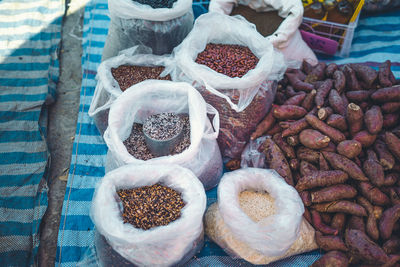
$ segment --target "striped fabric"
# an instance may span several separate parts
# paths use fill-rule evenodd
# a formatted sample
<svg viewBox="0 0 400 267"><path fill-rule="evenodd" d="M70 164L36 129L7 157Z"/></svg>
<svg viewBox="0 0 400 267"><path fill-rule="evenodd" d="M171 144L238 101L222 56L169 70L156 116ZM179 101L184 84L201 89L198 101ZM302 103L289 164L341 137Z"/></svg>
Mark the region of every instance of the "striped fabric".
<svg viewBox="0 0 400 267"><path fill-rule="evenodd" d="M61 36L61 24L64 11L64 0L1 0L0 5L0 156L0 266L26 266L33 265L36 260L39 242L39 225L47 207L47 187L45 174L49 156L46 141L47 111L46 105L54 101L56 85L58 78L58 65L57 52Z"/></svg>
<svg viewBox="0 0 400 267"><path fill-rule="evenodd" d="M83 266L96 266L93 248L94 226L89 217L89 210L94 189L104 174L105 157L107 149L92 120L87 114L95 88L96 83L95 79L96 71L100 61L109 22L107 7L107 0L93 0L86 5L84 18L83 47L83 56L82 60L83 76L79 115L67 188L63 208L58 239L58 246L56 260L57 264L63 266L75 266L79 263ZM369 62L373 65L386 59L390 59L397 62L394 67L395 73L399 78L400 51L397 47L400 43L400 12L360 19L360 26L356 31L351 58L343 60L334 58L338 62L352 61ZM187 266L250 266L245 262L231 259L214 243L207 239L204 248ZM321 256L318 250L305 254L289 258L279 262L271 264L271 266L308 266ZM208 205L216 201L216 188L207 192ZM373 36L382 36L382 42L375 42ZM390 34L381 34L381 29L390 29ZM199 11L203 8L194 2L194 8Z"/></svg>

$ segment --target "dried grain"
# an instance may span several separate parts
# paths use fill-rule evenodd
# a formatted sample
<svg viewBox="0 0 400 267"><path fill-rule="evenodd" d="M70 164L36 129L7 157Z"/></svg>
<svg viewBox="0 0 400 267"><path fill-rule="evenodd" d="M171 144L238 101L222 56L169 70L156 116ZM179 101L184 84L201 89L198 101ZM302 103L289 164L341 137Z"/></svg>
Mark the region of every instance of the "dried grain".
<svg viewBox="0 0 400 267"><path fill-rule="evenodd" d="M143 127L143 132L149 137L155 140L167 140L178 135L181 131L183 127L183 124L179 116L173 113L160 113L149 116L144 122Z"/></svg>

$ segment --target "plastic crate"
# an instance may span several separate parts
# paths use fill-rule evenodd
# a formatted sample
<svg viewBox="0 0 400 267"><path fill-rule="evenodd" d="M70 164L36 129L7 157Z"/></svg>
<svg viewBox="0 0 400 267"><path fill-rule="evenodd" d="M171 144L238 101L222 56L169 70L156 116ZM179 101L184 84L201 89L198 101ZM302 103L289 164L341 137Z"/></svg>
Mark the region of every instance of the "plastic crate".
<svg viewBox="0 0 400 267"><path fill-rule="evenodd" d="M208 9L210 1L198 0L194 0L192 4L192 5L194 16L195 19L201 15L208 12Z"/></svg>
<svg viewBox="0 0 400 267"><path fill-rule="evenodd" d="M347 57L349 56L355 28L357 27L361 9L364 4L364 0L359 0L357 4L353 15L348 24L342 24L336 23L304 17L300 29L303 38L313 51L330 55L336 55L340 57Z"/></svg>

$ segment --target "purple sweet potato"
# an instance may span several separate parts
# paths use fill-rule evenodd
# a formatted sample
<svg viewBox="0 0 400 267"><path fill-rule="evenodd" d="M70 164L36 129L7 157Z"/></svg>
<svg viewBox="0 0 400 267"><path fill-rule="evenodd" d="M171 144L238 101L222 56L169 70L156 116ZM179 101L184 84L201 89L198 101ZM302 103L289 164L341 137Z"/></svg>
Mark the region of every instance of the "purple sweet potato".
<svg viewBox="0 0 400 267"><path fill-rule="evenodd" d="M328 64L325 70L325 76L329 78L332 78L335 71L338 70L338 67L336 63L332 63Z"/></svg>
<svg viewBox="0 0 400 267"><path fill-rule="evenodd" d="M390 204L390 200L387 195L383 193L380 189L372 185L371 183L367 182L360 182L358 187L362 195L372 203L375 205L384 206L388 205Z"/></svg>
<svg viewBox="0 0 400 267"><path fill-rule="evenodd" d="M303 202L304 206L311 206L312 203L311 202L310 193L307 191L301 191L300 193L299 191L299 195Z"/></svg>
<svg viewBox="0 0 400 267"><path fill-rule="evenodd" d="M337 145L337 151L339 154L351 159L354 158L360 154L362 150L362 144L355 140L344 140Z"/></svg>
<svg viewBox="0 0 400 267"><path fill-rule="evenodd" d="M332 80L333 78L334 82L334 86L336 90L340 93L342 93L344 90L346 86L346 78L344 73L340 70L336 70L333 74Z"/></svg>
<svg viewBox="0 0 400 267"><path fill-rule="evenodd" d="M314 172L319 170L318 169L318 168L312 164L304 160L302 160L301 159L299 168L301 176L305 176L309 175Z"/></svg>
<svg viewBox="0 0 400 267"><path fill-rule="evenodd" d="M300 93L295 95L287 99L284 103L284 105L301 105L302 102L306 96L306 93L302 92Z"/></svg>
<svg viewBox="0 0 400 267"><path fill-rule="evenodd" d="M290 167L283 153L279 147L277 145L271 138L267 138L264 143L263 148L264 146L265 161L270 169L274 169L278 174L282 176L289 185L294 185L293 179Z"/></svg>
<svg viewBox="0 0 400 267"><path fill-rule="evenodd" d="M343 101L337 90L334 89L330 90L330 91L328 99L330 107L332 108L334 112L343 116L344 116L346 112L347 106Z"/></svg>
<svg viewBox="0 0 400 267"><path fill-rule="evenodd" d="M358 165L349 159L341 155L335 153L323 151L324 152L322 152L325 158L329 163L331 167L335 169L344 171L345 172L353 179L361 181L368 181L368 179Z"/></svg>
<svg viewBox="0 0 400 267"><path fill-rule="evenodd" d="M275 118L273 115L272 111L271 110L257 126L255 130L251 135L251 140L254 140L261 136L270 129L271 129L275 122Z"/></svg>
<svg viewBox="0 0 400 267"><path fill-rule="evenodd" d="M348 250L341 237L336 235L324 235L320 232L316 230L315 237L316 243L317 243L319 247L325 251L330 251L337 250L346 252Z"/></svg>
<svg viewBox="0 0 400 267"><path fill-rule="evenodd" d="M377 90L371 95L371 99L374 101L383 102L387 102L400 101L400 85L397 85L395 86L383 88Z"/></svg>
<svg viewBox="0 0 400 267"><path fill-rule="evenodd" d="M359 216L351 215L347 223L347 229L354 229L362 231L360 232L365 232L365 228L364 218Z"/></svg>
<svg viewBox="0 0 400 267"><path fill-rule="evenodd" d="M393 84L390 78L391 76L391 64L390 60L387 60L379 66L378 76L380 85L384 87L388 87L393 85Z"/></svg>
<svg viewBox="0 0 400 267"><path fill-rule="evenodd" d="M305 129L300 133L299 138L300 142L306 147L313 149L319 149L327 146L330 141L330 138L316 130L310 129Z"/></svg>
<svg viewBox="0 0 400 267"><path fill-rule="evenodd" d="M329 80L325 80L323 84L318 88L317 89L317 93L315 97L315 103L317 107L317 108L321 108L323 106L325 99L329 94L330 90L332 89L333 83L331 79L327 79Z"/></svg>
<svg viewBox="0 0 400 267"><path fill-rule="evenodd" d="M315 171L306 175L301 177L296 186L297 191L301 191L313 188L320 187L324 187L342 183L346 181L348 179L348 175L345 172L338 170L334 171Z"/></svg>
<svg viewBox="0 0 400 267"><path fill-rule="evenodd" d="M372 134L378 134L381 130L383 126L383 116L379 106L375 105L374 105L365 113L364 118L365 125L368 131Z"/></svg>
<svg viewBox="0 0 400 267"><path fill-rule="evenodd" d="M297 158L293 147L288 144L282 137L281 133L276 133L278 134L273 135L273 140L278 146L282 151L286 157L286 158L291 159Z"/></svg>
<svg viewBox="0 0 400 267"><path fill-rule="evenodd" d="M396 112L400 110L400 101L398 102L388 102L384 103L381 107L381 109L383 113L392 113Z"/></svg>
<svg viewBox="0 0 400 267"><path fill-rule="evenodd" d="M368 200L363 197L357 197L357 202L364 207L367 211L368 215L366 227L366 232L369 236L371 238L375 241L379 239L379 232L377 222L377 220L374 215L374 210L373 206Z"/></svg>
<svg viewBox="0 0 400 267"><path fill-rule="evenodd" d="M360 259L369 264L382 264L386 263L389 259L388 255L387 255L379 245L374 242L364 233L358 230L352 229L346 231L345 236L345 243L349 250L352 257Z"/></svg>
<svg viewBox="0 0 400 267"><path fill-rule="evenodd" d="M358 91L362 89L359 82L358 81L355 71L348 65L344 65L342 68L342 70L346 78L346 88L349 90L354 91Z"/></svg>
<svg viewBox="0 0 400 267"><path fill-rule="evenodd" d="M294 158L295 159L290 159L289 161L289 165L291 169L291 170L295 171L299 169L300 165L300 163L298 159Z"/></svg>
<svg viewBox="0 0 400 267"><path fill-rule="evenodd" d="M373 92L372 90L363 90L359 91L350 91L346 92L346 96L348 100L352 102L359 103L366 101L368 101L370 96Z"/></svg>
<svg viewBox="0 0 400 267"><path fill-rule="evenodd" d="M288 79L290 84L298 91L304 91L309 92L313 90L314 88L315 87L311 84L307 82L301 80L298 76L298 74L292 73L287 73L285 74Z"/></svg>
<svg viewBox="0 0 400 267"><path fill-rule="evenodd" d="M363 125L363 118L364 114L361 108L357 105L353 103L351 103L347 106L347 110L346 117L348 123L350 134L353 136L361 130Z"/></svg>
<svg viewBox="0 0 400 267"><path fill-rule="evenodd" d="M296 153L299 160L304 160L313 163L319 163L319 152L315 150L313 150L302 146L297 149Z"/></svg>
<svg viewBox="0 0 400 267"><path fill-rule="evenodd" d="M312 219L312 225L319 231L325 234L330 235L336 235L338 234L338 230L331 227L322 222L322 220L320 214L315 210L310 210L311 215Z"/></svg>
<svg viewBox="0 0 400 267"><path fill-rule="evenodd" d="M349 185L343 184L337 184L339 185L334 185L327 187L325 187L319 190L313 191L310 194L312 203L317 203L330 202L343 199L349 199L354 198L357 194L357 190L353 187Z"/></svg>
<svg viewBox="0 0 400 267"><path fill-rule="evenodd" d="M350 64L351 68L355 71L357 77L362 81L369 87L371 87L378 77L378 72L370 67L366 65L360 64Z"/></svg>
<svg viewBox="0 0 400 267"><path fill-rule="evenodd" d="M299 138L299 136L298 135L295 135L287 137L287 139L286 140L289 145L293 146L293 147L298 145L300 143Z"/></svg>
<svg viewBox="0 0 400 267"><path fill-rule="evenodd" d="M304 59L302 63L301 70L306 74L308 74L312 72L313 67L310 63L305 60Z"/></svg>
<svg viewBox="0 0 400 267"><path fill-rule="evenodd" d="M316 94L317 91L315 90L313 90L307 94L302 103L301 106L308 111L309 111L313 108Z"/></svg>
<svg viewBox="0 0 400 267"><path fill-rule="evenodd" d="M393 172L391 173L389 173L385 174L385 177L383 185L386 186L392 186L396 184L399 180L400 178L400 174Z"/></svg>
<svg viewBox="0 0 400 267"><path fill-rule="evenodd" d="M345 267L349 266L349 260L346 255L342 252L338 251L329 251L329 252L325 254L311 265L311 267Z"/></svg>
<svg viewBox="0 0 400 267"><path fill-rule="evenodd" d="M363 165L363 170L365 174L369 179L371 183L379 187L383 185L384 183L385 177L384 170L382 166L378 161L377 157L374 151L370 150L367 151L368 157L364 162Z"/></svg>
<svg viewBox="0 0 400 267"><path fill-rule="evenodd" d="M382 247L384 251L388 254L392 254L399 253L400 251L400 238L396 236L392 236L384 243Z"/></svg>
<svg viewBox="0 0 400 267"><path fill-rule="evenodd" d="M336 230L337 228L340 233L343 231L346 224L346 215L343 213L335 213L332 219L331 223L331 227L335 228Z"/></svg>
<svg viewBox="0 0 400 267"><path fill-rule="evenodd" d="M345 117L338 114L331 114L326 121L326 123L330 126L335 128L341 131L346 131L347 129L347 123Z"/></svg>
<svg viewBox="0 0 400 267"><path fill-rule="evenodd" d="M384 239L388 239L391 237L394 225L400 217L400 204L398 204L384 211L381 218L379 222L379 226L380 236Z"/></svg>
<svg viewBox="0 0 400 267"><path fill-rule="evenodd" d="M400 140L397 136L390 132L386 132L384 136L385 140L385 144L386 143L388 148L393 155L400 161Z"/></svg>
<svg viewBox="0 0 400 267"><path fill-rule="evenodd" d="M301 119L290 123L286 122L282 122L278 125L285 129L282 131L282 137L286 137L299 134L302 130L306 129L309 125L305 118L303 118ZM287 127L287 128L284 127L288 126Z"/></svg>
<svg viewBox="0 0 400 267"><path fill-rule="evenodd" d="M320 153L319 158L319 169L322 171L326 171L330 170L330 167L328 163L324 157L322 153Z"/></svg>
<svg viewBox="0 0 400 267"><path fill-rule="evenodd" d="M294 105L280 105L282 106L277 106L273 107L273 115L276 119L283 120L290 120L302 118L307 112L304 108Z"/></svg>
<svg viewBox="0 0 400 267"><path fill-rule="evenodd" d="M324 121L325 120L331 115L333 114L333 109L330 107L325 107L318 109L317 115L319 119Z"/></svg>
<svg viewBox="0 0 400 267"><path fill-rule="evenodd" d="M340 212L357 216L367 216L367 213L365 209L361 206L360 205L350 201L346 200L338 200L340 201L330 202L324 203L314 204L310 207L320 212L326 212L333 213Z"/></svg>
<svg viewBox="0 0 400 267"><path fill-rule="evenodd" d="M322 80L325 78L325 73L326 63L322 62L320 62L316 65L315 65L311 71L307 76L305 80L307 82L313 82L317 81Z"/></svg>
<svg viewBox="0 0 400 267"><path fill-rule="evenodd" d="M373 135L371 134L367 131L360 131L353 136L353 140L355 140L361 143L362 147L365 148L370 146L373 145L377 137L377 135Z"/></svg>
<svg viewBox="0 0 400 267"><path fill-rule="evenodd" d="M392 114L387 114L383 115L383 128L388 129L395 127L398 123L400 116L400 114L398 113L390 113Z"/></svg>
<svg viewBox="0 0 400 267"><path fill-rule="evenodd" d="M383 166L384 170L388 170L392 169L395 163L395 159L394 157L389 151L386 145L383 141L379 140L375 140L377 141L374 144L374 150L377 154L379 159L380 164Z"/></svg>
<svg viewBox="0 0 400 267"><path fill-rule="evenodd" d="M306 120L314 129L318 130L328 136L333 142L338 143L346 139L343 133L336 129L332 127L331 127L324 122L319 119L314 115L309 114L305 116Z"/></svg>

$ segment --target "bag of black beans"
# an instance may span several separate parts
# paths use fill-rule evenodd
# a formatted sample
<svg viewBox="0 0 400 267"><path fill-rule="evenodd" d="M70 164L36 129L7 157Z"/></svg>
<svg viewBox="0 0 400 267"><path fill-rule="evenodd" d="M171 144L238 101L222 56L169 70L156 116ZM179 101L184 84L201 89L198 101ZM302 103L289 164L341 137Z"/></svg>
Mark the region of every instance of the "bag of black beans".
<svg viewBox="0 0 400 267"><path fill-rule="evenodd" d="M149 162L155 164L177 164L193 171L203 184L206 190L213 188L217 185L222 175L222 160L220 151L216 140L219 132L219 115L217 110L205 102L202 96L197 90L187 83L155 80L148 80L135 85L121 94L114 102L110 109L108 127L103 136L108 148L106 163L106 172L123 165L130 164L141 164ZM183 125L183 138L168 155L158 156L152 154L146 142L143 129L143 124L150 116L162 113L180 115ZM169 127L160 127L158 131L169 131ZM211 123L207 114L215 116Z"/></svg>
<svg viewBox="0 0 400 267"><path fill-rule="evenodd" d="M162 165L141 164L143 165L125 165L106 174L97 187L93 198L90 213L91 218L95 225L95 249L97 257L97 266L169 266L183 264L200 251L203 245L204 234L203 227L203 217L206 207L206 195L202 185L194 174L189 170L174 164Z"/></svg>
<svg viewBox="0 0 400 267"><path fill-rule="evenodd" d="M194 16L192 9L192 0L108 0L108 6L111 19L105 44L102 56L102 61L117 55L119 51L126 49L135 45L143 45L152 49L152 53L157 55L170 54L175 46L180 44L193 27Z"/></svg>
<svg viewBox="0 0 400 267"><path fill-rule="evenodd" d="M262 120L269 110L275 95L278 80L283 76L286 64L282 54L274 49L271 43L258 33L253 25L239 17L232 17L216 13L207 13L199 17L196 21L193 29L188 36L174 51L175 70L171 71L172 80L188 82L198 89L207 102L216 108L220 115L220 131L218 142L223 156L231 158L239 158L242 151L249 139L257 124Z"/></svg>
<svg viewBox="0 0 400 267"><path fill-rule="evenodd" d="M121 51L118 56L110 58L104 61L99 65L96 78L97 82L95 90L88 113L94 120L98 130L103 135L108 125L108 119L109 109L111 105L119 95L133 85L142 81L149 79L171 80L170 76L165 72L165 67L171 59L168 55L161 56L153 55L148 47L140 46L134 46L134 47Z"/></svg>

